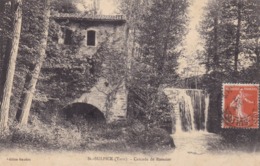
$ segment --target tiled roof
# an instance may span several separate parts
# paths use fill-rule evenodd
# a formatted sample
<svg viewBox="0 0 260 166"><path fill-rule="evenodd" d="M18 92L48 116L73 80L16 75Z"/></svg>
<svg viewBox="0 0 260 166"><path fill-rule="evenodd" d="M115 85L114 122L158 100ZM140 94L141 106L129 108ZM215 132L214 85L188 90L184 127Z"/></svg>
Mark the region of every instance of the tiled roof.
<svg viewBox="0 0 260 166"><path fill-rule="evenodd" d="M61 13L50 16L54 19L59 20L69 19L70 20L79 20L96 21L120 21L125 22L126 20L125 16L123 15L96 15L80 14L74 14L74 13L72 14L68 13L60 14Z"/></svg>

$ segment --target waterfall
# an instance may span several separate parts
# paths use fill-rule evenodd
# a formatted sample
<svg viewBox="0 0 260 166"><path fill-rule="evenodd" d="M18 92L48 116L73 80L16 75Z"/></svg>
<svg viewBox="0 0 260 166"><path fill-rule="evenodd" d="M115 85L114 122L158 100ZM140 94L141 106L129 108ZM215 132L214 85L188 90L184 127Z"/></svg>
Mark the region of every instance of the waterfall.
<svg viewBox="0 0 260 166"><path fill-rule="evenodd" d="M205 99L205 106L206 104L205 111L205 131L207 131L208 115L209 101L209 94L206 94Z"/></svg>
<svg viewBox="0 0 260 166"><path fill-rule="evenodd" d="M176 112L180 112L180 118L182 121L181 126L182 124L182 131L188 131L193 130L195 129L194 122L194 110L192 106L192 101L190 96L188 96L185 90L179 90L179 99L178 101L179 105L179 109L176 110Z"/></svg>
<svg viewBox="0 0 260 166"><path fill-rule="evenodd" d="M206 92L202 90L192 89L182 89L170 88L166 88L162 91L168 96L169 100L169 101L173 106L174 111L173 112L173 121L175 121L175 123L173 127L173 133L186 132L204 130L206 130L207 126L208 111L209 101L209 96Z"/></svg>

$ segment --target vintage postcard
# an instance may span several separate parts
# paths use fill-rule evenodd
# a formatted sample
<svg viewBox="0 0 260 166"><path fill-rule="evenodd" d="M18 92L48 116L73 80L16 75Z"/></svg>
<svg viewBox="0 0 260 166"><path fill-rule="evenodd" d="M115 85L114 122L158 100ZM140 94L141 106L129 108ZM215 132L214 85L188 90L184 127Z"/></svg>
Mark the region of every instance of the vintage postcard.
<svg viewBox="0 0 260 166"><path fill-rule="evenodd" d="M65 166L69 165L82 166L117 165L193 166L224 165L236 166L243 165L255 166L260 165L259 94L260 74L259 11L259 0L41 0L0 0L0 166Z"/></svg>

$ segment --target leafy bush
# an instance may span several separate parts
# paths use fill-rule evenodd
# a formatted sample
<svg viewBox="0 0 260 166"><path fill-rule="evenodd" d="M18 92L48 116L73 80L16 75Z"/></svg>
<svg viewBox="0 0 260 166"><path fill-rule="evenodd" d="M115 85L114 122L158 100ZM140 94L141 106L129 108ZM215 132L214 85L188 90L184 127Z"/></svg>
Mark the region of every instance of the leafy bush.
<svg viewBox="0 0 260 166"><path fill-rule="evenodd" d="M85 142L91 140L87 138L90 133L85 132L83 133L76 128L78 127L71 125L70 127L66 127L61 125L55 125L45 124L40 121L36 116L33 116L31 123L26 126L20 126L16 124L12 125L7 133L1 135L0 139L1 143L9 144L10 146L23 148L30 149L34 148L41 149L66 149L68 150L73 149L86 148L81 146L86 145Z"/></svg>
<svg viewBox="0 0 260 166"><path fill-rule="evenodd" d="M140 148L146 150L146 149L151 150L157 150L174 148L175 146L172 138L165 130L158 128L154 127L152 128L148 128L143 125L140 123L136 124L134 124L126 129L126 142L130 145L128 146L133 147Z"/></svg>
<svg viewBox="0 0 260 166"><path fill-rule="evenodd" d="M123 133L121 129L106 129L103 133L102 132L100 136L103 138L108 139L114 139L115 140L120 138L121 136L122 138Z"/></svg>

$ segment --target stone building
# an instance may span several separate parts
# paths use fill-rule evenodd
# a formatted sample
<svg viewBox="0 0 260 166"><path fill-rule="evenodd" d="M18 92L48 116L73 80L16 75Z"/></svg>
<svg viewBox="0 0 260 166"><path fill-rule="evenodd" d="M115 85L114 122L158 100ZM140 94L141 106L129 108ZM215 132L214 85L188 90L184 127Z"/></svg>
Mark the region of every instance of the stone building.
<svg viewBox="0 0 260 166"><path fill-rule="evenodd" d="M126 50L127 39L126 26L125 27L126 21L123 15L93 15L71 14L61 14L52 16L53 20L60 25L57 41L59 45L65 46L69 47L72 43L72 38L76 36L81 36L81 39L79 43L79 48L77 54L71 56L77 56L77 58L93 58L96 54L101 45L107 42L112 42L118 40L116 47L124 48ZM93 106L103 113L106 118L106 121L110 122L115 120L124 118L126 117L127 101L127 91L125 85L125 80L119 82L119 85L112 85L109 80L104 77L99 77L97 82L92 86L88 92L82 94L78 94L79 97L70 100L63 108L71 110L72 111L78 108L77 105L83 105L82 109L88 111L89 106L93 107Z"/></svg>

